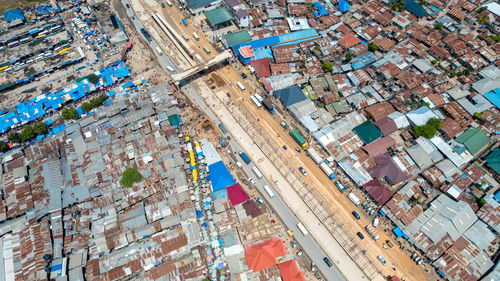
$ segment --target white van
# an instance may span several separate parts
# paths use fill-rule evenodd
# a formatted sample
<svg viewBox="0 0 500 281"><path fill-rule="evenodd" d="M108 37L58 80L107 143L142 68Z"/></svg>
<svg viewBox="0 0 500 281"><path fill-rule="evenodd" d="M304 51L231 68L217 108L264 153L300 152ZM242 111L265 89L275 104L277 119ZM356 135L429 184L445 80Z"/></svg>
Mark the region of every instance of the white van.
<svg viewBox="0 0 500 281"><path fill-rule="evenodd" d="M174 69L170 66L166 66L166 69L171 72L174 72Z"/></svg>
<svg viewBox="0 0 500 281"><path fill-rule="evenodd" d="M196 41L199 41L199 38L197 34L195 33L192 34Z"/></svg>

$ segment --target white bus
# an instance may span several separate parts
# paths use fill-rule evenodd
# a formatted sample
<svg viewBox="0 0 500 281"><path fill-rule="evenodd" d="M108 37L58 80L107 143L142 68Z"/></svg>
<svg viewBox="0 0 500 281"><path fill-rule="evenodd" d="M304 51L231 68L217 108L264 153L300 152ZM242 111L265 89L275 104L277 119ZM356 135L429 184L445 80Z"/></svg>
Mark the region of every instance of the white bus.
<svg viewBox="0 0 500 281"><path fill-rule="evenodd" d="M238 81L237 84L237 85L243 92L245 89L245 88L242 83Z"/></svg>
<svg viewBox="0 0 500 281"><path fill-rule="evenodd" d="M162 51L160 47L158 46L157 45L156 50L160 56L162 55Z"/></svg>
<svg viewBox="0 0 500 281"><path fill-rule="evenodd" d="M264 185L264 189L270 198L274 197L274 195L275 195L273 191L268 185Z"/></svg>
<svg viewBox="0 0 500 281"><path fill-rule="evenodd" d="M252 95L250 98L253 103L258 107L256 108L261 108L262 105L255 96Z"/></svg>
<svg viewBox="0 0 500 281"><path fill-rule="evenodd" d="M199 38L197 34L195 33L192 34L196 41L199 41Z"/></svg>
<svg viewBox="0 0 500 281"><path fill-rule="evenodd" d="M304 236L308 235L308 231L306 229L302 224L300 221L297 225L297 226Z"/></svg>
<svg viewBox="0 0 500 281"><path fill-rule="evenodd" d="M166 69L171 72L174 72L174 69L170 66L166 66Z"/></svg>
<svg viewBox="0 0 500 281"><path fill-rule="evenodd" d="M252 166L252 169L255 174L259 179L262 178L262 175L260 171L254 166Z"/></svg>

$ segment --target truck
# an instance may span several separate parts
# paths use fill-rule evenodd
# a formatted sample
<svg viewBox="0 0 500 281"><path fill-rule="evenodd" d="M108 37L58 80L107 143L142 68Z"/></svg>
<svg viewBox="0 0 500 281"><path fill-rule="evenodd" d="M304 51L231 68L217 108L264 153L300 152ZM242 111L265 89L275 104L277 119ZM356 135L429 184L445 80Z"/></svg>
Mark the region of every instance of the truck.
<svg viewBox="0 0 500 281"><path fill-rule="evenodd" d="M254 95L257 100L261 103L263 102L263 100L262 96L258 95L260 94L256 94Z"/></svg>
<svg viewBox="0 0 500 281"><path fill-rule="evenodd" d="M209 47L203 46L204 51L208 54L212 53L211 52L208 48Z"/></svg>
<svg viewBox="0 0 500 281"><path fill-rule="evenodd" d="M242 83L238 81L237 84L237 85L243 92L245 89L245 88Z"/></svg>
<svg viewBox="0 0 500 281"><path fill-rule="evenodd" d="M261 179L262 178L262 174L261 173L255 166L252 166L252 170L255 174L257 177L257 178Z"/></svg>
<svg viewBox="0 0 500 281"><path fill-rule="evenodd" d="M372 225L368 225L366 226L365 227L365 231L376 241L380 238L379 235L378 236L376 230Z"/></svg>
<svg viewBox="0 0 500 281"><path fill-rule="evenodd" d="M226 134L227 132L227 130L222 123L219 123L218 126L222 132L222 133Z"/></svg>
<svg viewBox="0 0 500 281"><path fill-rule="evenodd" d="M268 185L264 185L264 189L270 198L274 197L274 195L275 195L273 191Z"/></svg>
<svg viewBox="0 0 500 281"><path fill-rule="evenodd" d="M172 4L170 0L167 0L166 2L169 7L172 7Z"/></svg>
<svg viewBox="0 0 500 281"><path fill-rule="evenodd" d="M183 18L182 21L185 26L189 26L188 25L186 18Z"/></svg>
<svg viewBox="0 0 500 281"><path fill-rule="evenodd" d="M243 152L240 152L240 156L246 164L249 164L251 161L249 157Z"/></svg>
<svg viewBox="0 0 500 281"><path fill-rule="evenodd" d="M300 221L297 225L298 229L301 231L304 236L308 235L308 231L307 230Z"/></svg>
<svg viewBox="0 0 500 281"><path fill-rule="evenodd" d="M312 148L308 148L306 152L307 155L317 164L318 164L322 163L322 159L318 152Z"/></svg>
<svg viewBox="0 0 500 281"><path fill-rule="evenodd" d="M182 34L182 38L183 37L185 41L189 41L189 38L186 34Z"/></svg>
<svg viewBox="0 0 500 281"><path fill-rule="evenodd" d="M288 129L288 124L285 122L283 121L280 123L281 125L284 129Z"/></svg>
<svg viewBox="0 0 500 281"><path fill-rule="evenodd" d="M199 38L197 34L195 33L192 34L192 35L195 40L198 41L199 41Z"/></svg>
<svg viewBox="0 0 500 281"><path fill-rule="evenodd" d="M272 114L276 113L275 112L274 107L271 101L266 99L265 98L262 102L263 106Z"/></svg>
<svg viewBox="0 0 500 281"><path fill-rule="evenodd" d="M380 220L377 218L375 218L373 222L373 227L376 228L377 228L377 227L379 224Z"/></svg>
<svg viewBox="0 0 500 281"><path fill-rule="evenodd" d="M338 181L335 181L335 184L339 190L339 191L343 193L346 189L345 187L340 180L336 180Z"/></svg>
<svg viewBox="0 0 500 281"><path fill-rule="evenodd" d="M140 30L143 35L146 39L148 41L152 41L151 37L147 31L143 28L140 29Z"/></svg>
<svg viewBox="0 0 500 281"><path fill-rule="evenodd" d="M251 97L250 95L250 100L258 107L256 108L261 108L262 106L262 105L255 96L256 95L252 95Z"/></svg>
<svg viewBox="0 0 500 281"><path fill-rule="evenodd" d="M353 192L349 193L348 198L357 206L359 206L361 202L360 201L358 197L353 193L351 193Z"/></svg>
<svg viewBox="0 0 500 281"><path fill-rule="evenodd" d="M161 56L163 54L161 49L158 45L156 48L157 53Z"/></svg>
<svg viewBox="0 0 500 281"><path fill-rule="evenodd" d="M327 176L332 180L335 178L335 173L334 175L333 171L326 163L322 162L320 165L320 167Z"/></svg>
<svg viewBox="0 0 500 281"><path fill-rule="evenodd" d="M307 144L303 137L294 129L290 131L290 134L292 137L300 146L305 147L307 146Z"/></svg>

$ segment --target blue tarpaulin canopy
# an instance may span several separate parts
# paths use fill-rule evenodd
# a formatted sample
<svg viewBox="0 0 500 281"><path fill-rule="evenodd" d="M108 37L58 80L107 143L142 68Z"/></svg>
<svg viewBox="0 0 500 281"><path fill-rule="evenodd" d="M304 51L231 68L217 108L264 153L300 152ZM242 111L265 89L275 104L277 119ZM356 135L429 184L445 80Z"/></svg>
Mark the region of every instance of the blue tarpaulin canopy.
<svg viewBox="0 0 500 281"><path fill-rule="evenodd" d="M393 229L393 233L399 238L404 237L402 238L408 239L408 236L402 232L402 231L399 227L395 227L397 228Z"/></svg>
<svg viewBox="0 0 500 281"><path fill-rule="evenodd" d="M229 186L236 183L234 179L228 170L222 160L208 166L213 191L216 191L224 189L228 186Z"/></svg>
<svg viewBox="0 0 500 281"><path fill-rule="evenodd" d="M10 10L3 13L5 14L3 14L6 21L8 23L15 20L19 19L24 21L25 19L24 14L23 16L22 10L18 9L12 9L14 10Z"/></svg>

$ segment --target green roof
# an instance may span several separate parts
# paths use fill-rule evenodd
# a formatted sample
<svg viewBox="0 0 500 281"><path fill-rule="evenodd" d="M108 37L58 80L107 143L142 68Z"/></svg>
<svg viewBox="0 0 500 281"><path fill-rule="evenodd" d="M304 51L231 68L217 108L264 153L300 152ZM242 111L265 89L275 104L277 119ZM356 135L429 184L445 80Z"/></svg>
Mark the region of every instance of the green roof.
<svg viewBox="0 0 500 281"><path fill-rule="evenodd" d="M220 7L222 8L215 9L204 13L207 19L212 26L214 26L234 20L234 19L230 14L228 10L224 7Z"/></svg>
<svg viewBox="0 0 500 281"><path fill-rule="evenodd" d="M500 147L496 147L486 158L486 163L487 165L498 173L500 173Z"/></svg>
<svg viewBox="0 0 500 281"><path fill-rule="evenodd" d="M371 122L369 121L365 121L365 122L354 128L353 131L356 132L361 139L365 144L368 144L380 138L382 135L381 131Z"/></svg>
<svg viewBox="0 0 500 281"><path fill-rule="evenodd" d="M178 114L175 114L168 116L169 123L173 126L173 125L177 125L181 123L181 120L179 115Z"/></svg>
<svg viewBox="0 0 500 281"><path fill-rule="evenodd" d="M227 41L227 43L229 46L230 47L248 42L252 41L251 40L251 38L247 30L244 30L236 32L228 33L224 36Z"/></svg>
<svg viewBox="0 0 500 281"><path fill-rule="evenodd" d="M490 140L486 134L481 130L477 128L469 128L469 129L465 131L459 136L456 139L457 142L464 144L471 153L471 154L475 154L479 151L490 142Z"/></svg>

